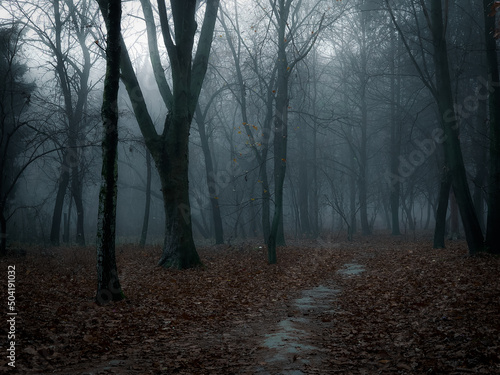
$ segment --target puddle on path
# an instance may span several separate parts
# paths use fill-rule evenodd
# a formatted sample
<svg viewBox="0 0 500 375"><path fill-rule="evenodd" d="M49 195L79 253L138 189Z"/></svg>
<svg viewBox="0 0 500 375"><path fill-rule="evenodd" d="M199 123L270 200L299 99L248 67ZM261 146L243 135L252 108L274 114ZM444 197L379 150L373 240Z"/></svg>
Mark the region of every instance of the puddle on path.
<svg viewBox="0 0 500 375"><path fill-rule="evenodd" d="M311 317L320 313L333 313L332 304L340 290L332 286L319 285L317 287L302 291L301 296L293 301L291 308L303 315L290 317L277 323L276 331L265 335L265 338L261 345L262 349L267 350L264 354L265 359L256 369L255 374L262 375L278 374L287 375L302 375L307 373L307 368L313 361L321 361L321 349L310 344L311 338L322 327L318 325L332 324L327 322L323 323L316 318L313 323ZM342 275L349 276L358 275L365 270L363 266L354 262L346 264L337 272Z"/></svg>
<svg viewBox="0 0 500 375"><path fill-rule="evenodd" d="M365 270L364 266L357 263L348 263L343 265L345 267L337 271L339 274L348 276L357 275L365 271Z"/></svg>

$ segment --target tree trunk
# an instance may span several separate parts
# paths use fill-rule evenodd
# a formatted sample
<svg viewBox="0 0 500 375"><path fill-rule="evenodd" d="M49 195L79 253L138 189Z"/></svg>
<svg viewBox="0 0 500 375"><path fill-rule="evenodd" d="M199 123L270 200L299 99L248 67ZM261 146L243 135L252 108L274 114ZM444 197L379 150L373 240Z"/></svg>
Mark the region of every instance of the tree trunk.
<svg viewBox="0 0 500 375"><path fill-rule="evenodd" d="M459 125L453 111L454 107L448 61L447 48L443 23L442 7L441 0L432 0L431 5L431 28L434 46L434 52L433 56L436 73L436 92L439 110L445 135L444 147L445 153L445 163L449 170L452 177L452 184L458 203L463 224L465 234L469 249L469 254L473 255L482 250L484 245L483 237L474 207L468 184L459 138Z"/></svg>
<svg viewBox="0 0 500 375"><path fill-rule="evenodd" d="M485 31L486 53L489 81L488 85L489 95L490 153L489 183L488 196L488 208L486 238L486 244L489 252L500 254L500 236L499 232L500 224L500 79L497 55L497 45L494 37L496 28L495 21L496 8L494 8L491 0L483 0ZM490 12L494 14L489 16Z"/></svg>
<svg viewBox="0 0 500 375"><path fill-rule="evenodd" d="M70 227L72 211L73 200L71 199L70 198L69 203L68 212L64 214L64 225L63 242L67 244L69 244L70 240Z"/></svg>
<svg viewBox="0 0 500 375"><path fill-rule="evenodd" d="M71 176L72 186L71 188L72 192L72 197L75 203L77 214L76 237L76 243L81 246L85 246L84 223L84 208L82 196L82 183L81 179L79 175L79 168L75 166L72 170L72 178Z"/></svg>
<svg viewBox="0 0 500 375"><path fill-rule="evenodd" d="M449 199L449 195L452 183L452 177L449 171L445 168L443 171L443 173L440 186L438 206L435 219L436 221L435 226L433 248L436 249L445 248L446 224L446 218L448 206Z"/></svg>
<svg viewBox="0 0 500 375"><path fill-rule="evenodd" d="M262 158L262 162L259 166L259 175L262 182L261 199L262 197L262 215L261 219L262 221L262 225L263 237L266 244L268 244L271 231L270 214L270 195L268 177L267 170L267 152L262 155L266 155L266 156Z"/></svg>
<svg viewBox="0 0 500 375"><path fill-rule="evenodd" d="M7 252L7 220L6 220L3 208L4 208L3 203L0 209L0 256L5 256Z"/></svg>
<svg viewBox="0 0 500 375"><path fill-rule="evenodd" d="M359 177L358 181L359 187L360 219L361 224L361 228L363 235L371 235L371 230L368 219L367 184L367 166L368 162L367 153L367 125L368 119L367 106L365 94L365 89L363 89L361 95L361 110L362 114L361 125L361 143L359 153L360 153L359 172Z"/></svg>
<svg viewBox="0 0 500 375"><path fill-rule="evenodd" d="M190 120L184 117L175 117L168 115L166 121L165 128L171 130L167 137L160 145L159 149L152 149L151 153L159 173L161 183L165 214L165 235L163 251L159 263L162 267L184 269L201 265L201 261L196 250L192 233L192 225L189 193L188 170L188 147Z"/></svg>
<svg viewBox="0 0 500 375"><path fill-rule="evenodd" d="M391 113L390 164L390 168L392 176L398 176L399 159L401 146L401 130L397 114L396 115L400 100L400 80L399 75L396 82L396 72L399 70L394 61L398 58L396 54L396 35L391 31L391 53L392 55L390 60L391 76L391 80L390 84L391 90ZM395 179L390 188L390 201L391 221L392 235L400 235L399 216L401 185L399 179Z"/></svg>
<svg viewBox="0 0 500 375"><path fill-rule="evenodd" d="M349 234L348 232L349 241L352 241L354 235L357 231L357 218L356 195L356 179L354 174L356 166L354 152L350 148L349 163L350 163L351 173L349 177L349 222L350 220L349 229Z"/></svg>
<svg viewBox="0 0 500 375"><path fill-rule="evenodd" d="M142 230L141 229L140 247L144 247L146 243L149 221L151 201L151 179L152 175L151 170L151 156L150 152L146 148L146 170L147 174L146 179L146 188L145 205L143 221Z"/></svg>
<svg viewBox="0 0 500 375"><path fill-rule="evenodd" d="M450 209L450 239L455 240L459 239L459 213L458 206L455 195L453 189L451 189L450 194L450 203L449 201Z"/></svg>
<svg viewBox="0 0 500 375"><path fill-rule="evenodd" d="M204 153L206 178L214 226L216 244L223 244L224 242L223 226L216 186L215 175L212 158L206 133L204 121L206 117L202 115L201 110L197 106L197 122L203 154Z"/></svg>
<svg viewBox="0 0 500 375"><path fill-rule="evenodd" d="M277 86L275 102L274 127L274 137L273 141L274 155L274 182L275 186L274 199L275 205L268 246L268 261L270 265L276 263L276 246L284 245L283 216L283 189L286 170L288 123L288 81L290 69L288 65L286 50L286 28L290 6L289 2L286 3L282 0L279 5L279 9L276 10L278 16L278 45L277 68Z"/></svg>
<svg viewBox="0 0 500 375"><path fill-rule="evenodd" d="M99 4L108 30L106 53L107 66L104 86L103 101L101 112L104 130L102 145L103 157L101 185L99 199L97 242L97 270L98 280L96 302L101 305L114 301L118 301L124 298L118 276L115 254L116 210L118 168L117 164L118 156L118 104L117 106L120 75L120 38L121 0L100 0Z"/></svg>
<svg viewBox="0 0 500 375"><path fill-rule="evenodd" d="M478 100L478 115L476 119L476 125L474 131L473 141L476 147L472 151L476 172L473 180L474 186L473 196L474 206L478 216L479 224L484 234L486 233L485 216L484 214L485 210L485 188L488 175L488 149L482 146L486 142L484 134L488 134L487 128L488 126L488 108L486 100Z"/></svg>
<svg viewBox="0 0 500 375"><path fill-rule="evenodd" d="M52 221L50 239L51 245L58 246L60 242L60 232L62 212L64 203L64 200L69 183L70 176L68 167L63 162L61 175L59 181L55 204L53 213L52 217ZM67 160L66 152L64 153L63 160Z"/></svg>
<svg viewBox="0 0 500 375"><path fill-rule="evenodd" d="M302 153L301 160L299 166L299 174L300 178L299 183L298 204L300 220L299 219L300 225L301 235L307 238L311 237L311 228L309 218L309 197L308 186L309 182L308 171L308 165L306 155Z"/></svg>

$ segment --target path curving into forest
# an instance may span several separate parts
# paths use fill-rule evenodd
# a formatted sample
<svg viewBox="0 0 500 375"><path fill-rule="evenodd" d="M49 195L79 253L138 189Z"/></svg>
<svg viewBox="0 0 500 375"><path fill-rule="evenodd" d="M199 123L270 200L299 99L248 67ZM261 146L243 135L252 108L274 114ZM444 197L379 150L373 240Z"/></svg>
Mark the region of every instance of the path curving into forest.
<svg viewBox="0 0 500 375"><path fill-rule="evenodd" d="M258 363L255 369L255 374L260 375L282 374L287 375L300 375L312 373L313 369L321 367L327 353L321 347L315 346L319 333L327 328L332 329L332 320L324 317L337 313L333 308L333 304L342 290L332 281L327 283L302 291L299 297L291 301L287 318L280 321L273 327L267 327L270 332L265 334L258 346ZM363 265L353 261L345 264L337 273L347 278L360 275L365 269ZM311 319L322 315L323 319Z"/></svg>

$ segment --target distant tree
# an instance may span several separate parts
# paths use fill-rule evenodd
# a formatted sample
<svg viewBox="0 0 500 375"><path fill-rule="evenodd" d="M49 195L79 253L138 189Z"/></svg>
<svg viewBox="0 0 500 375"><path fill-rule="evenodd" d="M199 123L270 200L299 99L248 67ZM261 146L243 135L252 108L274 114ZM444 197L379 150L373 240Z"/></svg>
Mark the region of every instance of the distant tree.
<svg viewBox="0 0 500 375"><path fill-rule="evenodd" d="M285 244L283 225L283 193L287 161L288 129L289 97L289 80L296 65L308 55L323 27L324 13L321 17L314 29L306 39L301 41L302 45L299 49L296 44L294 32L301 26L301 22L296 19L301 3L294 4L296 8L292 7L292 0L278 0L273 4L272 11L273 22L275 26L277 48L276 65L277 76L274 102L275 106L274 110L273 147L274 154L273 159L274 163L274 211L268 244L268 261L271 265L277 262L276 253L276 246ZM317 11L315 6L304 18L310 17ZM292 19L297 23L291 23ZM291 48L293 52L289 53Z"/></svg>
<svg viewBox="0 0 500 375"><path fill-rule="evenodd" d="M106 23L107 32L106 59L107 64L101 113L103 124L102 155L103 159L101 185L99 197L99 204L97 238L97 270L98 280L96 302L100 304L122 300L124 297L118 277L115 254L116 214L118 167L117 165L118 155L118 96L120 76L121 31L121 0L100 0L99 4Z"/></svg>
<svg viewBox="0 0 500 375"><path fill-rule="evenodd" d="M26 168L44 154L43 149L43 142L47 139L41 135L38 135L32 122L25 115L30 102L30 98L34 85L26 82L24 76L28 68L19 61L21 44L21 30L15 25L0 26L0 255L5 255L7 247L7 223L12 213L11 200L15 197L17 185Z"/></svg>
<svg viewBox="0 0 500 375"><path fill-rule="evenodd" d="M250 88L251 83L246 81L243 72L244 59L242 49L249 51L250 47L242 36L238 19L238 8L236 0L234 6L235 20L228 16L226 9L221 13L220 20L226 34L227 43L233 59L236 76L236 85L232 90L240 109L243 128L249 140L248 143L255 157L258 167L258 180L260 184L261 196L261 219L264 242L268 244L271 226L270 219L270 210L271 192L267 167L267 163L273 115L273 105L274 99L273 88L275 84L277 68L275 63L270 72L258 64L262 57L255 54L250 54L250 58L252 70L257 76L257 89ZM259 92L256 96L260 99L259 104L265 110L264 119L260 123L260 128L256 124L257 122L250 118L249 97L255 91ZM232 23L232 29L229 28L228 22Z"/></svg>
<svg viewBox="0 0 500 375"><path fill-rule="evenodd" d="M92 2L84 1L64 0L51 1L39 0L28 2L16 0L14 12L35 34L30 44L44 57L39 65L47 64L54 75L56 86L47 85L47 90L44 94L44 99L48 101L46 105L61 113L62 120L58 132L54 132L53 141L62 149L59 174L57 178L57 189L52 216L50 239L52 244L58 245L60 241L60 233L65 197L69 194L76 207L77 214L76 233L76 242L82 246L85 242L83 189L85 185L84 144L86 140L85 133L89 124L88 109L91 105L90 96L93 84L90 76L91 70L99 56L92 56L89 44L93 41L92 34L97 10ZM57 94L48 100L50 89L55 90Z"/></svg>

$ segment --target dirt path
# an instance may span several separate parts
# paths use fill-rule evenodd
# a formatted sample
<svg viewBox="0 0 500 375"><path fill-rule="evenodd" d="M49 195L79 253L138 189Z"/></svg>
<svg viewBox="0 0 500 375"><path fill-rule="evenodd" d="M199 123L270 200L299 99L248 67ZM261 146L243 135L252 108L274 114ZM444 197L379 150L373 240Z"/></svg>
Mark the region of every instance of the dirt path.
<svg viewBox="0 0 500 375"><path fill-rule="evenodd" d="M276 374L296 375L321 373L327 353L321 344L322 331L333 328L332 317L336 312L333 308L333 302L341 291L332 281L301 292L301 296L293 300L288 307L287 318L280 321L276 324L265 327L268 332L259 341L257 353L258 364L255 369L255 374L261 375ZM354 262L346 264L337 272L345 277L351 277L359 275L364 271L363 265Z"/></svg>

